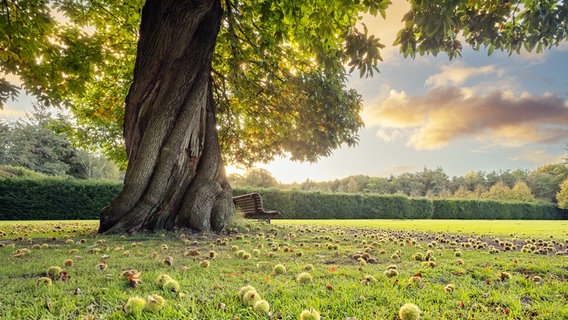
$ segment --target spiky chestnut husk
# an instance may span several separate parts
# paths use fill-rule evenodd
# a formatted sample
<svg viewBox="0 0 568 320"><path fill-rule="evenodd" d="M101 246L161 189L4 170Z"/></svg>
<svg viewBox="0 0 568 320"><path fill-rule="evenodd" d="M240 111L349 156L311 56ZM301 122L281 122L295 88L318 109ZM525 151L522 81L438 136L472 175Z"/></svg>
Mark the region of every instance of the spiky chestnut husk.
<svg viewBox="0 0 568 320"><path fill-rule="evenodd" d="M162 309L165 304L165 300L162 296L155 294L148 296L146 304L146 309L151 312L155 312L160 310L161 309Z"/></svg>
<svg viewBox="0 0 568 320"><path fill-rule="evenodd" d="M296 281L299 283L309 283L313 281L313 280L312 276L308 273L306 272L302 272L304 273L300 273L296 278Z"/></svg>
<svg viewBox="0 0 568 320"><path fill-rule="evenodd" d="M308 310L303 310L300 315L300 319L303 320L320 320L320 316L319 312L312 308Z"/></svg>
<svg viewBox="0 0 568 320"><path fill-rule="evenodd" d="M238 294L239 299L242 301L243 297L246 292L251 291L251 290L256 292L256 290L253 286L249 285L245 286L244 286L239 289Z"/></svg>
<svg viewBox="0 0 568 320"><path fill-rule="evenodd" d="M388 269L384 271L384 275L388 277L395 277L399 275L399 272L395 269Z"/></svg>
<svg viewBox="0 0 568 320"><path fill-rule="evenodd" d="M62 270L62 268L58 266L52 266L48 268L46 272L47 276L51 278L52 279L57 279Z"/></svg>
<svg viewBox="0 0 568 320"><path fill-rule="evenodd" d="M399 317L403 320L418 320L420 317L420 309L415 305L411 303L406 303L400 308L399 313Z"/></svg>
<svg viewBox="0 0 568 320"><path fill-rule="evenodd" d="M285 274L287 271L285 266L281 264L278 264L274 266L272 270L273 274L277 275L281 274Z"/></svg>
<svg viewBox="0 0 568 320"><path fill-rule="evenodd" d="M172 279L169 275L165 274L160 274L156 280L156 284L161 288L163 288L164 284Z"/></svg>
<svg viewBox="0 0 568 320"><path fill-rule="evenodd" d="M124 307L124 310L126 314L137 316L135 315L140 315L145 308L146 306L146 302L143 298L137 297L133 297L129 299Z"/></svg>
<svg viewBox="0 0 568 320"><path fill-rule="evenodd" d="M175 292L179 292L180 288L180 286L178 282L176 280L170 279L164 283L163 288L164 291Z"/></svg>
<svg viewBox="0 0 568 320"><path fill-rule="evenodd" d="M265 300L259 300L254 304L253 308L254 312L260 314L268 314L270 309L270 307L269 303Z"/></svg>
<svg viewBox="0 0 568 320"><path fill-rule="evenodd" d="M248 306L254 306L254 305L257 301L262 300L260 294L255 290L252 290L248 291L243 295L242 300L243 305Z"/></svg>
<svg viewBox="0 0 568 320"><path fill-rule="evenodd" d="M52 285L52 279L48 277L41 277L36 280L36 285L43 285L48 286Z"/></svg>

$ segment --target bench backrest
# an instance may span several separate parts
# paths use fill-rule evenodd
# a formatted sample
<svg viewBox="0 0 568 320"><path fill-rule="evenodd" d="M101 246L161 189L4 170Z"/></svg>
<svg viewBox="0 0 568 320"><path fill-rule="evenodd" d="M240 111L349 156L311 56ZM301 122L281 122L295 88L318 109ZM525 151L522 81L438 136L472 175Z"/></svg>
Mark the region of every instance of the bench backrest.
<svg viewBox="0 0 568 320"><path fill-rule="evenodd" d="M238 196L233 198L233 202L237 208L244 212L245 216L252 215L257 215L265 213L262 206L262 201L261 197L259 193L251 193L244 195Z"/></svg>

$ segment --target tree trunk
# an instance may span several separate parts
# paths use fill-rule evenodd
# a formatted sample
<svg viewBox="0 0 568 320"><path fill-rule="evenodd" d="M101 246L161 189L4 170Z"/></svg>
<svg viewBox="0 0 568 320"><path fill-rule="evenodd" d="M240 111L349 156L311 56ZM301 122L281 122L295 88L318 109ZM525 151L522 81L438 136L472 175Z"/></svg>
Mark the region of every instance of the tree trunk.
<svg viewBox="0 0 568 320"><path fill-rule="evenodd" d="M150 230L184 228L199 230L221 230L233 210L231 189L227 181L221 157L216 127L215 108L212 92L211 71L211 62L222 14L220 0L147 0L143 9L133 82L126 100L124 131L127 152L129 160L122 192L102 211L99 232L104 233L136 232Z"/></svg>

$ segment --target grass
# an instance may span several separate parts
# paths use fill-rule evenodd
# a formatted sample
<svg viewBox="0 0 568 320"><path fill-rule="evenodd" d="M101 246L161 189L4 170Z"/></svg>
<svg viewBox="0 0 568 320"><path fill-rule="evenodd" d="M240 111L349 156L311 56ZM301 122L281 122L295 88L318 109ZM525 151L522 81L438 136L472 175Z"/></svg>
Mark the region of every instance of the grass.
<svg viewBox="0 0 568 320"><path fill-rule="evenodd" d="M275 224L299 225L338 226L375 230L377 229L394 230L436 232L441 231L454 234L489 235L500 236L507 236L512 233L521 238L536 237L550 237L557 238L568 237L568 220L432 220L425 219L421 220L274 220Z"/></svg>
<svg viewBox="0 0 568 320"><path fill-rule="evenodd" d="M0 222L0 285L3 291L0 297L0 319L298 319L303 310L317 309L323 319L398 319L399 307L411 302L421 308L421 319L568 319L568 300L567 229L564 221L546 222L509 222L514 229L505 229L506 222L435 221L275 221L273 226L247 221L220 235L176 233L102 236L95 234L97 223L92 221L52 222ZM239 289L251 285L260 298L269 304L268 314L263 307L254 308L255 294L243 292L239 297ZM51 286L40 280L51 266L58 266L67 272L54 277ZM165 298L164 306L152 312L147 308L151 294ZM180 286L166 285L162 275L167 275ZM391 278L384 273L388 268L396 270ZM278 264L285 267L283 273L273 270ZM146 301L146 308L138 306L141 300ZM122 275L130 269L129 277ZM136 300L125 307L130 299Z"/></svg>

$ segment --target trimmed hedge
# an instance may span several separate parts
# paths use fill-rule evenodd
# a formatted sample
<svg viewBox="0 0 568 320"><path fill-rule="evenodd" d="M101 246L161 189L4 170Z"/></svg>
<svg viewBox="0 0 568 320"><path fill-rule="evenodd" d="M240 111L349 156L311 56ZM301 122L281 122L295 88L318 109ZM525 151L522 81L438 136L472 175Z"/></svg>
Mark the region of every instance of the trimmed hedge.
<svg viewBox="0 0 568 320"><path fill-rule="evenodd" d="M281 211L283 219L444 219L506 219L543 220L568 219L566 211L560 210L553 204L544 203L462 199L442 199L410 198L400 195L358 194L345 194L295 191L287 191L275 189L237 189L233 191L237 195L252 192L259 192L262 196L265 209Z"/></svg>
<svg viewBox="0 0 568 320"><path fill-rule="evenodd" d="M558 209L555 205L547 203L523 202L488 200L454 199L437 199L432 200L434 209L432 219L481 219L526 220L545 220L566 219L566 213Z"/></svg>
<svg viewBox="0 0 568 320"><path fill-rule="evenodd" d="M399 218L412 219L426 219L431 217L433 208L431 201L425 198L413 199L400 195L356 194L329 193L294 191L289 191L274 189L235 189L233 194L238 195L253 192L258 192L262 195L263 205L266 210L277 210L281 212L284 219L395 219Z"/></svg>
<svg viewBox="0 0 568 320"><path fill-rule="evenodd" d="M258 192L262 195L264 208L268 210L279 210L285 219L467 219L568 219L568 214L551 204L520 202L509 202L490 200L458 200L454 199L434 200L423 198L410 198L400 195L356 194L346 194L294 191L274 189L235 189L233 194L238 195L251 192ZM0 220L44 220L99 219L99 211L110 203L122 188L122 184L114 181L100 181L53 178L9 178L0 180Z"/></svg>
<svg viewBox="0 0 568 320"><path fill-rule="evenodd" d="M122 184L112 181L99 181L67 179L54 177L37 179L14 178L0 179L0 220L74 220L99 219L99 212L122 190Z"/></svg>

